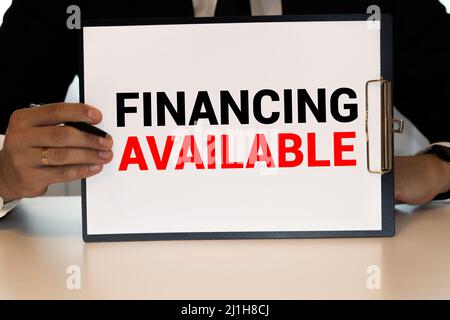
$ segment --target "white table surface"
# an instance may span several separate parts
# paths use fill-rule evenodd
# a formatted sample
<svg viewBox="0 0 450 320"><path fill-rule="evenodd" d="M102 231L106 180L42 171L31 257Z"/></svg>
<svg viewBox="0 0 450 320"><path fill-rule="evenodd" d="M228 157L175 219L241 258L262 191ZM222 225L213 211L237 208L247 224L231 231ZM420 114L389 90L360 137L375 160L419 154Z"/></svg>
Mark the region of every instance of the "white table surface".
<svg viewBox="0 0 450 320"><path fill-rule="evenodd" d="M12 214L0 221L0 299L99 299L133 299L338 299L345 298L368 299L450 298L450 204L436 203L421 207L398 206L396 219L397 235L392 238L269 240L164 241L156 242L84 243L81 237L81 201L79 197L49 197L24 201ZM67 286L67 268L72 265L79 266L81 273L81 289L71 291ZM368 278L367 268L374 265L380 267L381 289L369 290L366 283Z"/></svg>

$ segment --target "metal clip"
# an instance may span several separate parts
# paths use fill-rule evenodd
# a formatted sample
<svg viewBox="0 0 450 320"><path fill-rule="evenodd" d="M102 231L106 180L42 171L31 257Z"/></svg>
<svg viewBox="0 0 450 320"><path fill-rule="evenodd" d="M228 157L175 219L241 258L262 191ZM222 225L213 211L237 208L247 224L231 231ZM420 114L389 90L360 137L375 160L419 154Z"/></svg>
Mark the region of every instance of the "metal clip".
<svg viewBox="0 0 450 320"><path fill-rule="evenodd" d="M390 172L393 166L393 130L394 132L393 122L399 124L399 130L394 131L403 131L403 121L393 120L392 97L392 86L391 81L385 80L381 78L381 79L367 81L365 86L366 102L365 127L366 131L367 155L367 169L370 173L379 174L384 174ZM372 170L370 162L370 150L369 127L369 86L374 83L380 83L381 87L381 166L380 170Z"/></svg>
<svg viewBox="0 0 450 320"><path fill-rule="evenodd" d="M404 120L402 119L394 119L393 122L393 132L395 133L402 134L404 130Z"/></svg>

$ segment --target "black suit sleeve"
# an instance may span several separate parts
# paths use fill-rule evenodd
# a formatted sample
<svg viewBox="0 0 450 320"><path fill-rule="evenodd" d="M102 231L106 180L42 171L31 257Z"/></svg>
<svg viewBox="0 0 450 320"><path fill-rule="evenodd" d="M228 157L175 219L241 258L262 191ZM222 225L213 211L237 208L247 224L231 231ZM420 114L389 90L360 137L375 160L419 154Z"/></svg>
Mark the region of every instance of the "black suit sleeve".
<svg viewBox="0 0 450 320"><path fill-rule="evenodd" d="M415 0L413 1L397 1L395 11L396 26L395 41L395 61L396 77L395 104L399 111L412 121L417 127L431 142L450 141L450 15L446 13L445 7L437 0Z"/></svg>
<svg viewBox="0 0 450 320"><path fill-rule="evenodd" d="M63 101L68 87L73 79L77 69L77 56L76 47L77 31L69 30L66 26L67 16L66 11L69 4L63 1L40 0L42 1L14 0L10 9L6 12L0 32L0 133L5 133L10 115L14 110L26 107L31 103L47 103ZM76 0L70 2L75 4Z"/></svg>

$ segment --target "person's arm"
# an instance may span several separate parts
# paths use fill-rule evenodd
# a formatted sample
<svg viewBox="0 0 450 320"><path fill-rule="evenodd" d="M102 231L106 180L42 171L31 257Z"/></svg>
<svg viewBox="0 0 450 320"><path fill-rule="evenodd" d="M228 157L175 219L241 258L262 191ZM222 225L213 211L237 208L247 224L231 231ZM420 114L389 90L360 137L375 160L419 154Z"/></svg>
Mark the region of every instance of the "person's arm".
<svg viewBox="0 0 450 320"><path fill-rule="evenodd" d="M28 107L31 103L40 104L64 101L67 90L76 73L78 64L77 51L77 31L67 29L66 22L68 16L66 12L69 4L76 4L81 1L70 1L60 0L56 1L46 0L37 1L21 0L14 0L4 16L3 23L0 29L0 133L5 134L10 116L14 110Z"/></svg>
<svg viewBox="0 0 450 320"><path fill-rule="evenodd" d="M63 0L54 1L46 0L39 1L15 0L5 15L0 34L0 133L6 132L3 148L0 152L0 195L5 202L21 198L38 196L45 193L49 184L83 179L96 174L102 170L103 165L112 160L112 137L100 138L60 124L66 122L87 122L95 125L101 121L102 115L98 109L84 104L74 104L54 103L64 100L67 89L75 74L77 67L76 31L66 29L66 23L68 2ZM48 104L38 108L27 108L31 103ZM47 164L42 160L46 153ZM77 4L77 0L70 3Z"/></svg>
<svg viewBox="0 0 450 320"><path fill-rule="evenodd" d="M26 197L34 197L44 194L50 184L79 180L92 176L100 172L105 164L111 162L113 154L111 150L113 142L110 136L104 138L83 132L70 126L59 126L66 122L84 122L95 125L101 121L102 117L101 113L98 109L84 104L63 103L45 105L38 108L29 108L16 110L11 117L8 126L3 147L0 153L0 195L5 202Z"/></svg>
<svg viewBox="0 0 450 320"><path fill-rule="evenodd" d="M449 162L442 159L435 154L421 154L416 156L404 157L395 157L395 198L397 203L403 203L417 205L424 204L433 200L439 195L447 195L450 188L450 166Z"/></svg>
<svg viewBox="0 0 450 320"><path fill-rule="evenodd" d="M394 9L395 31L395 87L394 104L426 137L432 143L450 140L450 15L446 13L445 7L437 0L411 0L405 5L404 1L396 0ZM440 194L448 193L450 186L450 166L448 162L434 154L421 154L407 157L396 157L395 162L395 197L399 203L423 204L433 200Z"/></svg>
<svg viewBox="0 0 450 320"><path fill-rule="evenodd" d="M404 1L394 0L395 49L394 56L395 78L394 103L398 110L410 120L426 137L432 143L450 140L450 17L444 6L437 0L411 0L405 5ZM395 157L395 197L399 203L423 204L433 200L440 194L447 193L450 188L450 164L434 154L421 154L407 157Z"/></svg>

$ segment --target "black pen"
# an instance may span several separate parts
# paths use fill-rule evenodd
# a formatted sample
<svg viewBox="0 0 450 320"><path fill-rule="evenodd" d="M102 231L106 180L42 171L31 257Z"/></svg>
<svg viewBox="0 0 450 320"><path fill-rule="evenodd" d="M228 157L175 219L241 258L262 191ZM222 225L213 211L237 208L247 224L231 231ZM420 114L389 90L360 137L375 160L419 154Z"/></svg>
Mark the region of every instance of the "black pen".
<svg viewBox="0 0 450 320"><path fill-rule="evenodd" d="M81 131L91 134L101 137L105 138L109 136L110 135L106 132L94 126L84 122L65 122L64 125L73 127Z"/></svg>
<svg viewBox="0 0 450 320"><path fill-rule="evenodd" d="M84 122L65 122L64 125L73 127L81 131L101 137L105 138L109 136L110 135L106 132L94 126ZM37 107L41 106L41 104L30 104L30 107Z"/></svg>

